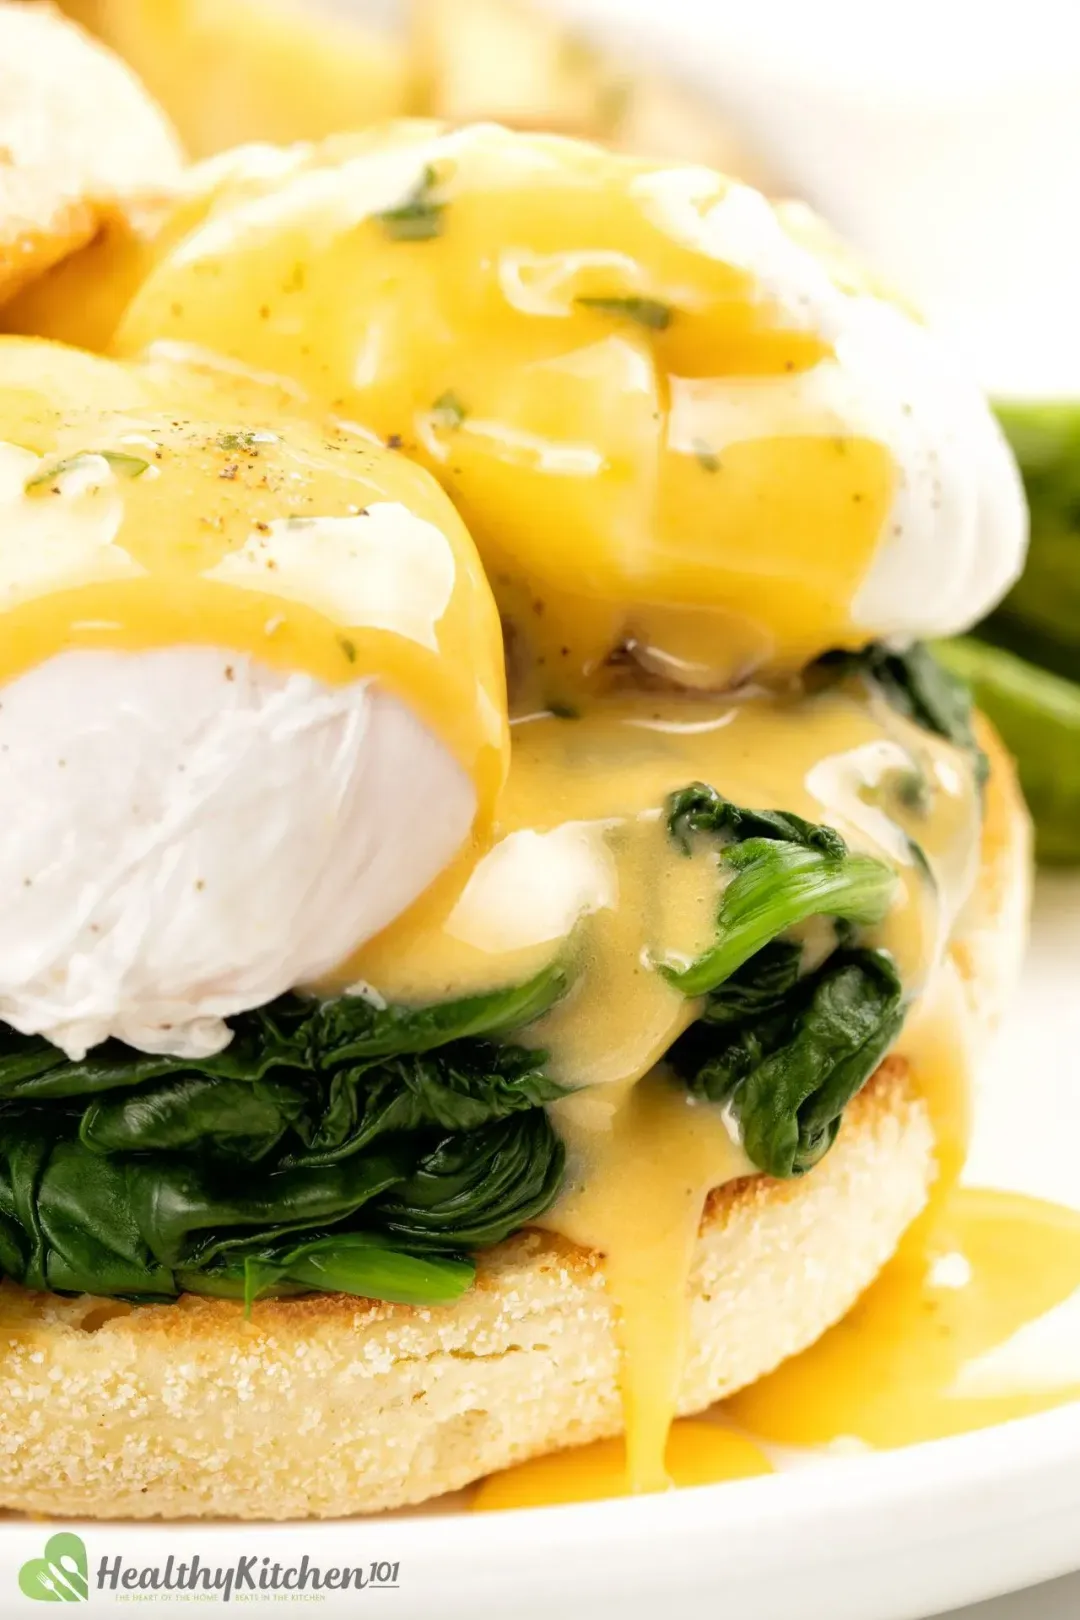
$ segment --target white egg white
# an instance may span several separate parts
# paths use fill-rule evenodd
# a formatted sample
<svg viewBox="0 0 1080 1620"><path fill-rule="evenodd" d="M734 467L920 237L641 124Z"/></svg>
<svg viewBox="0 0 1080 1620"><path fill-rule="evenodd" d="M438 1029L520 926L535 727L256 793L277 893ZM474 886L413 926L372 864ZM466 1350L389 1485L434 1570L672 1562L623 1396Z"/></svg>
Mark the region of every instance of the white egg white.
<svg viewBox="0 0 1080 1620"><path fill-rule="evenodd" d="M476 808L474 786L447 749L410 708L370 679L335 689L304 675L278 673L245 656L211 648L180 646L143 652L73 651L54 656L0 691L0 801L6 806L0 857L0 1019L25 1033L42 1033L74 1059L111 1035L145 1051L190 1056L213 1054L231 1038L224 1019L326 974L412 902L448 863L468 833Z"/></svg>
<svg viewBox="0 0 1080 1620"><path fill-rule="evenodd" d="M1001 598L1022 571L1028 539L1026 502L1015 462L982 391L940 339L901 308L881 297L839 288L823 262L785 229L778 214L759 193L736 184L715 201L716 178L707 170L688 168L641 176L633 186L643 208L663 229L696 250L748 271L787 325L817 334L832 347L833 355L794 375L734 378L708 381L708 434L704 436L719 455L732 442L783 435L864 435L888 447L896 468L893 501L851 609L852 627L871 637L902 642L963 631ZM700 384L676 381L672 404L671 442L689 447L697 440Z"/></svg>

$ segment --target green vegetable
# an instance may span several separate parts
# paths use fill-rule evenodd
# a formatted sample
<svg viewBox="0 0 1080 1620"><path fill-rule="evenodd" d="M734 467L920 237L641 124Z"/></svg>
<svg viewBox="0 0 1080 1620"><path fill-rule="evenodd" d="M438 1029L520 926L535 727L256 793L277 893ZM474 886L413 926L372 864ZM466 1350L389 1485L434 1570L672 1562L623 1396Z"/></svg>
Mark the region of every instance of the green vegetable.
<svg viewBox="0 0 1080 1620"><path fill-rule="evenodd" d="M43 1040L0 1026L0 1271L32 1287L166 1299L182 1289L250 1298L253 1292L329 1287L430 1304L456 1297L472 1274L468 1251L499 1241L550 1205L562 1180L564 1155L542 1106L564 1092L545 1072L545 1054L500 1039L540 1016L567 987L564 972L555 965L524 984L431 1007L378 1006L358 995L320 1001L291 996L234 1020L231 1046L210 1059L192 1060L144 1055L111 1041L74 1063ZM439 1264L422 1259L431 1251L450 1257Z"/></svg>
<svg viewBox="0 0 1080 1620"><path fill-rule="evenodd" d="M564 1088L545 1074L545 1053L509 1046L499 1047L479 1042L460 1042L432 1056L413 1055L383 1060L373 1069L346 1070L336 1075L331 1085L327 1111L317 1128L307 1133L305 1150L290 1154L291 1162L311 1165L335 1162L356 1152L388 1133L434 1127L471 1132L493 1121L537 1109L565 1094Z"/></svg>
<svg viewBox="0 0 1080 1620"><path fill-rule="evenodd" d="M141 1233L128 1200L125 1165L107 1160L94 1160L70 1135L71 1123L53 1110L4 1111L0 1116L0 1272L33 1289L106 1295L169 1296L176 1291L171 1271L156 1260Z"/></svg>
<svg viewBox="0 0 1080 1620"><path fill-rule="evenodd" d="M407 1246L426 1251L493 1245L550 1207L562 1183L566 1153L543 1111L536 1110L490 1125L484 1131L447 1136L422 1159L411 1176L378 1202L377 1219Z"/></svg>
<svg viewBox="0 0 1080 1620"><path fill-rule="evenodd" d="M470 1132L398 1136L385 1149L316 1168L271 1164L242 1168L174 1153L101 1155L75 1137L76 1119L63 1110L9 1105L0 1114L0 1271L31 1288L132 1297L170 1297L181 1291L242 1295L249 1257L259 1265L258 1292L271 1285L270 1270L294 1285L339 1287L330 1277L350 1270L356 1292L375 1287L375 1264L395 1273L397 1290L422 1287L423 1268L401 1266L395 1258L445 1252L460 1263L454 1272L432 1271L424 1303L439 1303L462 1278L463 1252L497 1243L548 1207L561 1185L565 1152L541 1109ZM362 1263L358 1233L371 1237L381 1256Z"/></svg>
<svg viewBox="0 0 1080 1620"><path fill-rule="evenodd" d="M96 458L103 459L116 474L129 479L137 478L148 470L150 462L144 458L126 453L109 450L89 450L80 452L53 463L26 481L23 489L28 493L54 484L57 479Z"/></svg>
<svg viewBox="0 0 1080 1620"><path fill-rule="evenodd" d="M701 1020L715 1027L735 1027L780 1010L801 977L802 947L793 941L773 940L733 974L710 992Z"/></svg>
<svg viewBox="0 0 1080 1620"><path fill-rule="evenodd" d="M133 1156L122 1161L125 1174L127 1208L155 1259L171 1269L198 1270L221 1254L255 1236L263 1243L297 1232L315 1230L352 1217L379 1194L403 1179L409 1169L411 1156L405 1144L381 1153L360 1156L314 1171L268 1166L252 1174L237 1175L236 1168L178 1155ZM95 1172L89 1155L85 1173L91 1181Z"/></svg>
<svg viewBox="0 0 1080 1620"><path fill-rule="evenodd" d="M424 1007L378 1006L360 996L341 996L324 1002L288 994L263 1008L230 1020L233 1039L223 1052L198 1060L138 1053L116 1041L108 1041L74 1063L43 1038L23 1036L0 1023L0 1097L38 1100L75 1097L138 1086L154 1080L194 1074L254 1083L282 1070L299 1071L301 1075L389 1055L426 1052L469 1037L499 1038L534 1021L567 991L566 971L556 963L521 985Z"/></svg>
<svg viewBox="0 0 1080 1620"><path fill-rule="evenodd" d="M915 643L902 652L874 643L858 652L837 651L824 655L808 672L811 686L822 680L858 675L877 688L894 709L914 723L941 736L974 757L981 778L987 766L974 734L971 695L963 680L947 669L924 643Z"/></svg>
<svg viewBox="0 0 1080 1620"><path fill-rule="evenodd" d="M546 1074L544 1052L465 1039L430 1054L405 1054L323 1071L284 1073L247 1083L185 1073L129 1091L118 1091L92 1100L80 1119L80 1139L95 1153L195 1151L208 1158L258 1163L273 1151L282 1165L314 1167L335 1164L360 1153L380 1138L427 1129L473 1131L491 1122L540 1107L564 1094L564 1088Z"/></svg>
<svg viewBox="0 0 1080 1620"><path fill-rule="evenodd" d="M751 1162L776 1177L802 1175L832 1146L845 1107L872 1073L896 1037L903 1019L902 986L888 954L857 947L858 928L882 922L893 900L896 876L883 862L851 852L837 831L785 812L745 810L699 782L669 797L669 834L688 852L695 837L719 837L722 863L733 873L720 896L716 944L685 968L665 967L666 975L688 995L704 997L701 1015L667 1055L671 1067L698 1096L731 1109ZM834 920L834 949L816 970L804 973L802 944L788 932L814 916Z"/></svg>
<svg viewBox="0 0 1080 1620"><path fill-rule="evenodd" d="M1031 513L1031 542L1025 573L980 631L984 637L1066 677L1080 679L1080 403L999 403L998 416L1020 464Z"/></svg>
<svg viewBox="0 0 1080 1620"><path fill-rule="evenodd" d="M877 1067L898 1035L903 1017L901 983L891 959L883 952L841 949L817 971L779 993L745 999L742 1013L710 1020L708 1013L677 1042L668 1060L696 1096L729 1107L738 1123L745 1151L756 1166L776 1177L799 1176L817 1164L834 1142L844 1109ZM774 978L780 962L775 956L770 966Z"/></svg>
<svg viewBox="0 0 1080 1620"><path fill-rule="evenodd" d="M672 322L674 312L668 304L647 297L629 296L581 296L575 300L581 306L614 316L623 317L652 331L665 331Z"/></svg>
<svg viewBox="0 0 1080 1620"><path fill-rule="evenodd" d="M896 879L890 868L872 857L851 853L838 833L785 813L741 810L704 784L695 784L668 799L668 823L672 836L687 848L689 835L706 833L722 839L721 860L734 874L722 892L718 911L716 944L687 966L663 965L664 974L688 996L698 996L714 990L781 934L812 917L824 916L862 925L881 923L893 901Z"/></svg>
<svg viewBox="0 0 1080 1620"><path fill-rule="evenodd" d="M970 685L976 701L999 730L1005 744L1017 760L1022 787L1035 822L1037 853L1041 861L1057 863L1080 862L1080 685L1036 667L1005 651L969 637L941 645L940 656Z"/></svg>
<svg viewBox="0 0 1080 1620"><path fill-rule="evenodd" d="M531 1024L567 992L568 980L565 968L556 961L524 984L422 1007L394 1006L378 1007L359 997L340 997L321 1003L317 1009L314 1042L338 1063L395 1054L426 1052L452 1041L481 1035L494 1039Z"/></svg>
<svg viewBox="0 0 1080 1620"><path fill-rule="evenodd" d="M185 1075L128 1092L107 1093L91 1102L82 1117L79 1136L85 1145L101 1154L129 1151L156 1152L196 1148L211 1155L229 1155L253 1163L265 1157L279 1143L289 1124L288 1117L271 1092L266 1096L258 1085L197 1075Z"/></svg>
<svg viewBox="0 0 1080 1620"><path fill-rule="evenodd" d="M847 845L834 829L808 821L788 812L749 810L741 808L725 799L709 785L695 783L669 796L667 810L669 832L687 854L691 850L691 835L703 833L726 838L735 843L753 837L793 843L833 858L842 858L847 852Z"/></svg>
<svg viewBox="0 0 1080 1620"><path fill-rule="evenodd" d="M400 1252L390 1240L375 1233L356 1232L318 1238L291 1250L244 1255L242 1279L245 1303L250 1305L260 1294L286 1283L321 1292L336 1292L406 1304L423 1305L452 1303L468 1289L475 1277L475 1265L470 1260L450 1255L411 1255Z"/></svg>
<svg viewBox="0 0 1080 1620"><path fill-rule="evenodd" d="M400 205L374 215L385 233L391 240L417 242L432 239L440 235L444 227L444 215L446 204L437 200L434 194L439 179L434 166L426 165L414 187Z"/></svg>

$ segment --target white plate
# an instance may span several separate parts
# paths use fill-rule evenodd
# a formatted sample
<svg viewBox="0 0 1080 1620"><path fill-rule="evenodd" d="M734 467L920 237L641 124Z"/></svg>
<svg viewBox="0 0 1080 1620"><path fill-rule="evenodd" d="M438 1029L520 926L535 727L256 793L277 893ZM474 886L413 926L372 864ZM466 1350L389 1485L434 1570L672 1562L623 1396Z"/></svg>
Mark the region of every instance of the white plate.
<svg viewBox="0 0 1080 1620"><path fill-rule="evenodd" d="M361 1601L405 1620L572 1620L609 1614L627 1620L654 1620L665 1612L684 1620L734 1614L751 1620L911 1620L1080 1568L1080 1404L962 1437L883 1454L815 1460L784 1474L635 1500L480 1516L446 1513L311 1526L81 1526L93 1574L103 1560L140 1568L199 1557L203 1565L232 1565L239 1556L298 1565L304 1557L323 1568L397 1562L397 1588L366 1591ZM1042 877L1038 885L1035 933L1019 1004L1008 1022L985 1080L969 1179L1077 1201L1076 1146L1080 1121L1080 877ZM18 1593L18 1567L40 1553L51 1529L39 1523L0 1526L0 1614L42 1612ZM153 1596L153 1613L189 1614L195 1593ZM356 1615L356 1594L327 1594L317 1612ZM274 1600L252 1593L247 1613L281 1613L286 1593ZM134 1593L91 1590L95 1607L131 1603Z"/></svg>

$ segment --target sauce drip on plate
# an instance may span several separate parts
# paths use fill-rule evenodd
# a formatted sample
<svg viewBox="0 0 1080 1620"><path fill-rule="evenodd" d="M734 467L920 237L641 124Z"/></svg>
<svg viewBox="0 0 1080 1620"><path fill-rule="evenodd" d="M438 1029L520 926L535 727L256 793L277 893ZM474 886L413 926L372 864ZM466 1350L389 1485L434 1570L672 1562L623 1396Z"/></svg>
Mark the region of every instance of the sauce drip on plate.
<svg viewBox="0 0 1080 1620"><path fill-rule="evenodd" d="M470 1504L474 1511L489 1511L591 1501L631 1494L627 1452L622 1440L607 1440L537 1458L489 1477L480 1484ZM667 1439L665 1462L667 1475L674 1486L685 1487L771 1473L773 1468L764 1452L747 1437L711 1421L686 1419L673 1424Z"/></svg>
<svg viewBox="0 0 1080 1620"><path fill-rule="evenodd" d="M1080 1396L1080 1212L1013 1193L961 1187L948 1198L936 1227L922 1244L907 1243L851 1312L811 1348L727 1403L730 1417L765 1440L805 1446L853 1437L875 1447L895 1447L966 1432L1061 1405Z"/></svg>

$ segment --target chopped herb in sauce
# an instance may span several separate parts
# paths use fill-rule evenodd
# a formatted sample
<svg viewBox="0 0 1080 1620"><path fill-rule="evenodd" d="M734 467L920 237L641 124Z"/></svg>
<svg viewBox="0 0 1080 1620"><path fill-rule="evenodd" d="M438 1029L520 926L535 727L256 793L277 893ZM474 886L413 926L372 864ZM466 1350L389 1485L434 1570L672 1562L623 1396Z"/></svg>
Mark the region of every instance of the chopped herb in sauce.
<svg viewBox="0 0 1080 1620"><path fill-rule="evenodd" d="M922 771L914 768L897 770L892 778L892 784L895 795L901 806L911 812L923 816L927 815L931 807L932 796L928 779Z"/></svg>
<svg viewBox="0 0 1080 1620"><path fill-rule="evenodd" d="M634 296L622 297L581 296L575 300L579 305L615 316L622 316L652 331L662 331L667 329L671 323L674 313L670 305L651 298Z"/></svg>
<svg viewBox="0 0 1080 1620"><path fill-rule="evenodd" d="M452 429L460 427L466 418L467 412L459 397L451 390L447 390L436 399L430 411L436 426Z"/></svg>
<svg viewBox="0 0 1080 1620"><path fill-rule="evenodd" d="M400 205L374 215L389 239L397 241L428 241L442 233L445 204L436 200L433 194L438 181L436 169L426 164L417 183Z"/></svg>
<svg viewBox="0 0 1080 1620"><path fill-rule="evenodd" d="M29 479L23 487L26 493L54 484L57 479L85 464L92 458L96 457L105 461L113 472L119 476L130 479L136 479L148 470L150 464L145 458L110 450L92 450L79 452L52 464Z"/></svg>
<svg viewBox="0 0 1080 1620"><path fill-rule="evenodd" d="M268 432L248 431L225 432L217 438L217 446L228 453L243 450L258 453L258 446L277 443L276 435Z"/></svg>
<svg viewBox="0 0 1080 1620"><path fill-rule="evenodd" d="M720 470L721 463L718 455L704 440L696 439L692 443L693 453L698 463L705 472L715 473Z"/></svg>
<svg viewBox="0 0 1080 1620"><path fill-rule="evenodd" d="M338 643L343 653L350 663L355 663L357 656L357 650L354 642L348 638L343 636L338 636Z"/></svg>

